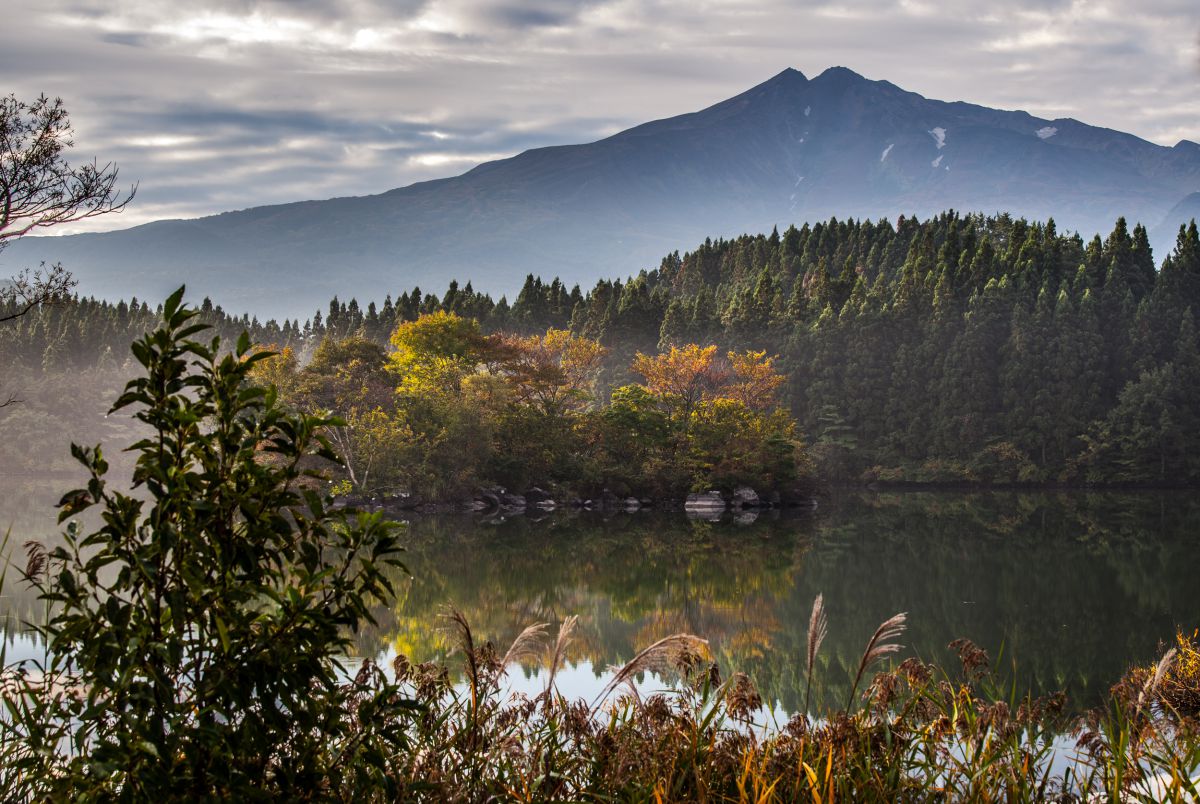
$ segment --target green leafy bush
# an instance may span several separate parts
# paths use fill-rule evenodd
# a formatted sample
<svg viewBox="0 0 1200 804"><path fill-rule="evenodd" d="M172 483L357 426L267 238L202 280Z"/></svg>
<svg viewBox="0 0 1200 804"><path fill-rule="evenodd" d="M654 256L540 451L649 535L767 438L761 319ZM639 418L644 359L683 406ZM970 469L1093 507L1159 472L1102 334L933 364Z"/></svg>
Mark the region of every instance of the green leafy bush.
<svg viewBox="0 0 1200 804"><path fill-rule="evenodd" d="M392 715L406 710L386 683L368 697L345 679L337 660L349 649L348 635L371 618L370 607L393 593L383 569L399 564L395 526L372 515L329 510L316 489L324 486L318 467L337 458L321 433L337 421L288 411L279 406L274 392L247 383L248 372L270 353L252 351L244 335L232 353L223 352L218 337L206 344L190 339L205 329L181 303L182 288L165 302L160 327L134 343L131 350L144 371L127 385L112 411L131 409L153 434L134 444L133 496L112 489L106 479L107 463L99 448L71 448L91 476L86 486L63 496L60 521L99 506L104 524L87 536L70 524L63 545L50 551L32 544L24 574L53 612L38 630L49 646L49 666L11 671L6 677L0 771L6 800L325 798L366 784L387 786L375 772L400 739L377 728L376 714L385 700Z"/></svg>

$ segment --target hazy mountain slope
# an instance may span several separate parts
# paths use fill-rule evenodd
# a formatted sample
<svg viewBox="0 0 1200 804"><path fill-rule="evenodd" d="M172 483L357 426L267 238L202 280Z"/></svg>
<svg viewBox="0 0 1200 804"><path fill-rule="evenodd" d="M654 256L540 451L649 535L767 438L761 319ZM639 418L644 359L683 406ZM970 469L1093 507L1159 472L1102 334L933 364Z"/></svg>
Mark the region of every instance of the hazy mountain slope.
<svg viewBox="0 0 1200 804"><path fill-rule="evenodd" d="M1159 248L1165 250L1175 243L1181 226L1187 226L1192 220L1200 221L1200 192L1195 192L1184 198L1169 211L1158 226L1150 231L1150 235Z"/></svg>
<svg viewBox="0 0 1200 804"><path fill-rule="evenodd" d="M812 80L790 69L734 98L692 114L651 122L590 144L537 149L479 166L457 178L421 183L377 195L254 208L190 221L162 221L115 233L22 240L2 255L5 272L40 260L61 261L80 275L82 291L110 296L161 296L181 281L231 307L269 315L305 315L335 294L377 298L415 285L440 291L451 276L472 280L476 288L512 293L527 271L584 283L653 266L667 251L689 248L707 238L833 217L893 217L902 213L930 214L949 208L1056 218L1061 228L1107 232L1118 214L1156 227L1176 204L1200 187L1200 146L1186 141L1170 149L1115 131L968 104L937 101L834 67Z"/></svg>

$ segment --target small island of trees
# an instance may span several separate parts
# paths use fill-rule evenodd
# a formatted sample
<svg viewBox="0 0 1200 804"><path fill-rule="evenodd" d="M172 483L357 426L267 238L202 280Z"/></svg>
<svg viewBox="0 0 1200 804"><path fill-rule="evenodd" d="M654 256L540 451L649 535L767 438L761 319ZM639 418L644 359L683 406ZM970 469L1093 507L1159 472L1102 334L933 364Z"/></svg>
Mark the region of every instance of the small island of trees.
<svg viewBox="0 0 1200 804"><path fill-rule="evenodd" d="M346 423L329 431L345 467L347 486L358 494L404 494L420 500L447 500L468 497L486 485L521 490L540 484L570 495L681 499L690 490L756 485L767 491L790 491L808 468L793 418L778 406L776 390L785 380L762 350L718 354L718 347L689 344L652 355L636 354L630 370L643 381L614 387L605 403L595 399L606 350L595 340L553 328L540 335L483 334L478 321L440 310L399 324L390 337L391 352L362 335L324 339L303 368L289 347L255 367L255 380L277 387L285 401L303 410L337 410Z"/></svg>

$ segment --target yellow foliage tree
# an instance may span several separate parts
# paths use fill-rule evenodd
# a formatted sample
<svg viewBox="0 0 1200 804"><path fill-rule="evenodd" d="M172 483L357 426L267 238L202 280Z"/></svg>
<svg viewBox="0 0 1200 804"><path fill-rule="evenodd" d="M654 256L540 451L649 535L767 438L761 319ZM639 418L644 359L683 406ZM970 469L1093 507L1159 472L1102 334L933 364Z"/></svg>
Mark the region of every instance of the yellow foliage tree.
<svg viewBox="0 0 1200 804"><path fill-rule="evenodd" d="M772 409L777 404L776 391L784 380L784 376L775 369L773 359L766 356L764 351L728 352L727 357L732 369L733 378L723 390L723 395L740 402L750 409L762 411Z"/></svg>
<svg viewBox="0 0 1200 804"><path fill-rule="evenodd" d="M703 399L708 398L725 383L726 372L716 361L717 346L701 347L695 344L689 344L681 348L672 345L669 351L655 356L648 356L639 352L633 361L632 370L645 378L647 389L666 404L668 413L686 426L695 408Z"/></svg>
<svg viewBox="0 0 1200 804"><path fill-rule="evenodd" d="M477 321L443 311L423 315L414 321L401 323L391 335L390 342L394 349L389 358L390 369L401 378L401 392L416 395L438 394L448 392L457 392L459 384L464 377L476 371L479 363L487 361L493 350L491 341L481 332Z"/></svg>
<svg viewBox="0 0 1200 804"><path fill-rule="evenodd" d="M275 344L260 346L256 351L275 352L273 356L256 362L250 369L249 376L254 384L264 387L274 387L282 400L291 401L297 385L298 362L293 349L289 346L281 349Z"/></svg>

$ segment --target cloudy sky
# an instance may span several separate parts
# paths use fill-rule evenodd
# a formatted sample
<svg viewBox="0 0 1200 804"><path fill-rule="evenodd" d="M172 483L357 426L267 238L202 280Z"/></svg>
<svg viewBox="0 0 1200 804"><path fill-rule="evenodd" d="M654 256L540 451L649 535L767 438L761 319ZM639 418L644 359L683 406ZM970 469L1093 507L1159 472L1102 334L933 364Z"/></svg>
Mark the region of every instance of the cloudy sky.
<svg viewBox="0 0 1200 804"><path fill-rule="evenodd" d="M185 3L160 0L17 0L0 31L0 90L28 100L40 93L62 96L76 125L76 155L118 161L123 178L141 182L137 200L122 216L95 219L88 229L120 228L163 217L190 217L269 203L380 192L416 181L458 174L478 163L537 146L594 140L646 120L692 111L731 96L791 66L811 77L836 64L930 97L1018 109L1046 117L1070 116L1170 145L1183 138L1200 141L1200 4L1195 0L844 0L840 2L685 0L195 0Z"/></svg>

